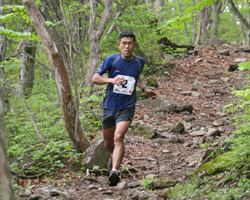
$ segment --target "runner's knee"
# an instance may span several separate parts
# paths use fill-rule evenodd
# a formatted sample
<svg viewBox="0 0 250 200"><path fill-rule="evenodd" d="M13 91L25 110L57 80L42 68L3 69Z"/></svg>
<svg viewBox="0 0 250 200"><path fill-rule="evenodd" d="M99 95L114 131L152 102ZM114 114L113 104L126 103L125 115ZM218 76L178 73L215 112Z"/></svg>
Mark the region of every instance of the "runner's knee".
<svg viewBox="0 0 250 200"><path fill-rule="evenodd" d="M114 147L114 142L112 141L105 141L104 146L105 144L106 149L113 149Z"/></svg>
<svg viewBox="0 0 250 200"><path fill-rule="evenodd" d="M120 143L124 141L124 134L118 133L116 133L114 137L114 142L116 143Z"/></svg>

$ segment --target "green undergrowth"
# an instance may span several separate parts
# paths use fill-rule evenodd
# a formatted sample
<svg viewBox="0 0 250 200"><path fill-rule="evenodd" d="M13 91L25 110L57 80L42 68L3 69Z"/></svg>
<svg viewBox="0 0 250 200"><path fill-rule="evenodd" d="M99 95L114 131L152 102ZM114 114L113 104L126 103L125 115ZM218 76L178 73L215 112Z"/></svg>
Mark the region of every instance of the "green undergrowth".
<svg viewBox="0 0 250 200"><path fill-rule="evenodd" d="M218 156L214 159L204 164L191 174L189 179L186 184L179 184L167 191L164 195L167 199L200 199L201 197L204 199L219 199L217 200L226 199L224 200L233 199L241 199L244 197L250 197L250 161L249 136L245 144L240 146L236 146L231 150Z"/></svg>
<svg viewBox="0 0 250 200"><path fill-rule="evenodd" d="M62 168L69 158L79 157L79 154L71 147L71 143L67 132L65 128L60 105L58 98L58 93L52 80L39 79L34 86L32 93L26 100L27 105L29 106L30 112L27 111L22 103L14 96L10 93L9 102L11 106L11 110L7 110L5 118L5 130L7 154L12 171L15 175L23 177L31 176L32 177L40 176L42 174L49 173L53 174L58 172L57 168ZM83 131L87 138L98 137L98 130L100 130L101 124L100 118L92 116L95 114L100 114L102 97L104 94L103 89L88 98L80 100L79 111L79 116ZM46 145L39 140L37 132L34 127L34 123L30 120L30 115L32 115L39 130L47 142Z"/></svg>

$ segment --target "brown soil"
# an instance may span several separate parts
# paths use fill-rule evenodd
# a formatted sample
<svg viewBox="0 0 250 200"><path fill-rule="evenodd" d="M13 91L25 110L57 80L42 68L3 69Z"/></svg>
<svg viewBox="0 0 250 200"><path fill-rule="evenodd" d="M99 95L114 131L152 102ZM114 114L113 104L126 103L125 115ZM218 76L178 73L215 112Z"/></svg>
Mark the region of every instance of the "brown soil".
<svg viewBox="0 0 250 200"><path fill-rule="evenodd" d="M159 83L159 87L155 89L159 95L165 95L178 105L188 103L192 104L194 109L192 114L182 113L167 114L164 120L152 117L147 120L143 120L145 114L149 115L155 112L154 108L137 104L136 112L134 120L141 120L152 125L157 128L164 123L175 123L179 121L184 121L192 116L195 118L191 123L193 128L178 136L181 140L181 143L171 143L163 138L150 139L134 136L126 136L126 151L122 166L129 168L129 172L123 173L123 177L121 181L125 181L128 183L141 181L149 174L160 174L160 167L164 165L167 169L164 175L170 177L177 182L184 183L187 178L187 173L194 171L199 163L189 166L186 159L202 148L192 142L194 137L190 136L190 131L198 130L203 127L207 128L212 126L212 122L219 119L229 120L231 116L228 113L225 117L217 114L223 112L222 108L236 97L231 94L230 87L237 89L244 89L245 78L250 72L245 72L236 71L228 73L229 64L238 64L234 62L234 58L247 58L249 61L249 54L242 52L236 53L233 46L227 46L214 48L210 46L199 46L198 56L181 56L175 59L171 62L176 64L176 68L171 71L169 75L156 77ZM65 172L59 177L45 183L37 183L39 188L45 187L45 184L56 184L53 186L60 191L64 191L71 195L75 200L95 199L99 200L110 199L129 199L135 192L135 188L125 189L116 189L108 187L106 182L108 178L107 174L97 175L91 173L92 179L85 179L87 173L82 173L77 175L65 169ZM185 96L179 93L180 90L185 91L191 91L194 81L198 76L203 86L200 97L192 96ZM230 136L235 128L229 124L219 127L222 132L221 136L217 136L214 141ZM217 49L230 49L230 56L224 56L217 53ZM213 92L213 88L218 88L227 94L219 95ZM208 84L209 80L218 80L220 84L214 85ZM96 189L90 189L90 185L96 185ZM33 193L38 193L41 191L34 188ZM146 191L146 188L137 188L137 190ZM163 199L161 196L154 199ZM204 87L204 85L210 85L210 87ZM70 176L64 176L67 172ZM218 148L218 146L210 147L211 148ZM183 145L189 142L190 145ZM151 192L152 196L154 192Z"/></svg>

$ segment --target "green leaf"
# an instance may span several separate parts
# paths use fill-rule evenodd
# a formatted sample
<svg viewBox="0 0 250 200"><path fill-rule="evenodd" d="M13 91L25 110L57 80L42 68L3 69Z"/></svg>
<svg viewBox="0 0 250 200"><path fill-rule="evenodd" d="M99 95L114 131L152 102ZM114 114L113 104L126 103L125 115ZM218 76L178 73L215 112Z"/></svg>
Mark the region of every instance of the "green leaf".
<svg viewBox="0 0 250 200"><path fill-rule="evenodd" d="M5 22L13 19L17 14L15 13L11 13L1 16L0 17L0 22L4 23Z"/></svg>
<svg viewBox="0 0 250 200"><path fill-rule="evenodd" d="M93 168L93 170L98 170L100 167L96 165L94 165Z"/></svg>
<svg viewBox="0 0 250 200"><path fill-rule="evenodd" d="M209 5L209 6L213 5L216 1L217 0L205 0L201 2L196 5L189 8L185 11L187 15L188 14L191 14L193 10L198 10L198 11L205 7L205 6Z"/></svg>
<svg viewBox="0 0 250 200"><path fill-rule="evenodd" d="M237 68L241 71L250 70L250 63L248 60L247 62L241 63L237 66L240 66Z"/></svg>
<svg viewBox="0 0 250 200"><path fill-rule="evenodd" d="M56 26L56 24L50 21L46 21L47 26L51 26L49 25L53 26Z"/></svg>
<svg viewBox="0 0 250 200"><path fill-rule="evenodd" d="M71 150L71 143L69 142L67 143L66 141L64 144L64 149L67 150Z"/></svg>

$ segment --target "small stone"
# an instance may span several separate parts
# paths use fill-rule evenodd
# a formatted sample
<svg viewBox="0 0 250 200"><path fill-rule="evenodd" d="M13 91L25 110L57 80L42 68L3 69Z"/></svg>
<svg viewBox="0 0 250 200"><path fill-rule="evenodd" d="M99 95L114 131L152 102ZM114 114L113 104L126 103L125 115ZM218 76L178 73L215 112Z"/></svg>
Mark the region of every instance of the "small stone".
<svg viewBox="0 0 250 200"><path fill-rule="evenodd" d="M202 137L196 137L193 139L193 143L197 145L200 145L204 143L204 138Z"/></svg>
<svg viewBox="0 0 250 200"><path fill-rule="evenodd" d="M139 194L137 193L133 195L129 198L133 200L138 200L139 198Z"/></svg>
<svg viewBox="0 0 250 200"><path fill-rule="evenodd" d="M214 140L214 138L212 137L207 137L206 139L206 143L212 143Z"/></svg>
<svg viewBox="0 0 250 200"><path fill-rule="evenodd" d="M225 113L221 112L217 112L217 115L221 117L225 117L227 115Z"/></svg>
<svg viewBox="0 0 250 200"><path fill-rule="evenodd" d="M214 84L219 85L221 83L219 81L215 79L212 79L207 82L210 84Z"/></svg>
<svg viewBox="0 0 250 200"><path fill-rule="evenodd" d="M96 185L95 185L92 184L87 187L90 189L96 189L100 188Z"/></svg>
<svg viewBox="0 0 250 200"><path fill-rule="evenodd" d="M22 189L18 190L17 194L21 197L30 197L31 195L31 191L27 189Z"/></svg>
<svg viewBox="0 0 250 200"><path fill-rule="evenodd" d="M228 49L224 49L222 50L218 50L218 53L221 55L229 56L230 54L230 53Z"/></svg>
<svg viewBox="0 0 250 200"><path fill-rule="evenodd" d="M197 131L191 132L190 135L193 136L205 136L206 134L204 130L199 130Z"/></svg>
<svg viewBox="0 0 250 200"><path fill-rule="evenodd" d="M182 145L185 147L189 147L194 143L188 142L186 142Z"/></svg>
<svg viewBox="0 0 250 200"><path fill-rule="evenodd" d="M139 182L131 182L129 183L128 184L128 188L135 188L141 186L141 183Z"/></svg>
<svg viewBox="0 0 250 200"><path fill-rule="evenodd" d="M199 92L198 92L193 91L191 95L197 97L198 97L202 94Z"/></svg>
<svg viewBox="0 0 250 200"><path fill-rule="evenodd" d="M171 153L171 151L170 151L166 149L167 150L163 150L162 153L167 154Z"/></svg>
<svg viewBox="0 0 250 200"><path fill-rule="evenodd" d="M127 189L128 187L128 185L126 181L121 181L123 182L120 182L117 186L120 190L123 189Z"/></svg>
<svg viewBox="0 0 250 200"><path fill-rule="evenodd" d="M214 136L219 136L221 132L217 129L213 128L209 128L207 134L206 135L207 137Z"/></svg>
<svg viewBox="0 0 250 200"><path fill-rule="evenodd" d="M56 190L51 190L49 194L49 196L59 196L60 194L60 192Z"/></svg>
<svg viewBox="0 0 250 200"><path fill-rule="evenodd" d="M106 194L110 195L114 193L112 190L106 190L108 191L103 191L102 194Z"/></svg>
<svg viewBox="0 0 250 200"><path fill-rule="evenodd" d="M222 120L216 120L218 121L214 121L212 124L212 125L218 127L216 126L221 126L225 125L225 122Z"/></svg>
<svg viewBox="0 0 250 200"><path fill-rule="evenodd" d="M237 58L233 61L236 63L242 63L247 61L247 59L245 58Z"/></svg>
<svg viewBox="0 0 250 200"><path fill-rule="evenodd" d="M146 175L146 178L148 178L152 179L158 177L158 175L154 174L150 174Z"/></svg>
<svg viewBox="0 0 250 200"><path fill-rule="evenodd" d="M41 195L37 194L39 195L34 195L30 196L29 200L40 200L46 197L43 195Z"/></svg>
<svg viewBox="0 0 250 200"><path fill-rule="evenodd" d="M186 96L191 96L192 92L193 91L181 91L178 93Z"/></svg>

